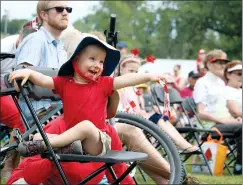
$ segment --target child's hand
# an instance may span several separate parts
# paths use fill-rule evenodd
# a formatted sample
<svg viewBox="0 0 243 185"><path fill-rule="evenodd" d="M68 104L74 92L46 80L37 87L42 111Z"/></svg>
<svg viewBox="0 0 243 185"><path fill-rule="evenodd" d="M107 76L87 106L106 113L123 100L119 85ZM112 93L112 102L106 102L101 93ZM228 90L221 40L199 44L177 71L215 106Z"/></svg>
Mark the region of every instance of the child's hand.
<svg viewBox="0 0 243 185"><path fill-rule="evenodd" d="M29 78L31 74L31 70L27 69L22 69L20 70L14 71L10 73L9 78L9 82L12 83L14 79L15 80L16 78L20 78L23 79L21 85L23 86Z"/></svg>
<svg viewBox="0 0 243 185"><path fill-rule="evenodd" d="M151 77L151 81L154 82L159 82L161 80L166 80L164 76L161 74L152 74Z"/></svg>

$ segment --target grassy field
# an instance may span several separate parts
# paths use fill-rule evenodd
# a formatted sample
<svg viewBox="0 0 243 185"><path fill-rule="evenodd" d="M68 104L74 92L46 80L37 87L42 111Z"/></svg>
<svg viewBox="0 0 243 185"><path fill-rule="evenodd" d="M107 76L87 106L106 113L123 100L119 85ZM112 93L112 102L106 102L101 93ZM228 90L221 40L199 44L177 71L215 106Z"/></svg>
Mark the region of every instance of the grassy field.
<svg viewBox="0 0 243 185"><path fill-rule="evenodd" d="M195 177L199 179L202 183L203 184L242 184L242 176L225 176L217 177L213 177L209 175L190 174L190 175ZM2 182L1 180L0 184L4 184L6 183L6 179L2 179ZM153 184L152 182L151 184Z"/></svg>
<svg viewBox="0 0 243 185"><path fill-rule="evenodd" d="M193 176L198 178L202 183L211 184L242 184L242 175L240 176L225 176L217 177L213 177L209 175L190 174Z"/></svg>

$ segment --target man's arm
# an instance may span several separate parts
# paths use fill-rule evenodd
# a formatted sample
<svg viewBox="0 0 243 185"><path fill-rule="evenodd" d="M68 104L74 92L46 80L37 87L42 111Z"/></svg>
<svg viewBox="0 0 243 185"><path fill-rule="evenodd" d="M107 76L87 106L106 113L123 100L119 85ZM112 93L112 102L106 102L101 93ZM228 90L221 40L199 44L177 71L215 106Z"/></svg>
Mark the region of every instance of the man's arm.
<svg viewBox="0 0 243 185"><path fill-rule="evenodd" d="M205 106L201 103L200 103L198 104L197 105L197 109L198 115L201 120L209 121L217 123L226 124L231 124L240 123L241 121L242 120L238 120L233 118L222 118L224 119L216 117L209 113L205 110Z"/></svg>

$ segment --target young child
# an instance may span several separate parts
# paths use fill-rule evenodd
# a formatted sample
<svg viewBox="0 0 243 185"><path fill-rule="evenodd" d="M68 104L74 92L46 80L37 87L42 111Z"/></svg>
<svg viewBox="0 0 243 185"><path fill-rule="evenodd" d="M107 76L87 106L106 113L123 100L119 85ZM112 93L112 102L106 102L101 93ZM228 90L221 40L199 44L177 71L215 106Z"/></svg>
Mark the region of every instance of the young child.
<svg viewBox="0 0 243 185"><path fill-rule="evenodd" d="M159 74L128 74L115 78L109 77L119 62L120 56L119 51L96 37L88 34L83 34L81 40L73 54L67 62L61 67L57 76L53 78L31 70L27 69L18 70L11 73L9 78L10 82L17 78L22 78L23 80L22 85L28 80L37 85L42 87L54 90L54 92L60 95L63 103L64 115L63 119L55 126L64 132L57 135L49 137L50 144L54 149L64 147L78 140L82 142L83 150L90 155L103 155L111 149L111 144L112 138L109 137L110 127L105 123L106 115L106 108L108 96L112 94L113 90L117 90L125 87L132 86L150 81L158 81L164 78ZM39 134L37 135L33 141L25 142L20 144L18 149L22 155L27 156L34 155L43 152L47 149Z"/></svg>

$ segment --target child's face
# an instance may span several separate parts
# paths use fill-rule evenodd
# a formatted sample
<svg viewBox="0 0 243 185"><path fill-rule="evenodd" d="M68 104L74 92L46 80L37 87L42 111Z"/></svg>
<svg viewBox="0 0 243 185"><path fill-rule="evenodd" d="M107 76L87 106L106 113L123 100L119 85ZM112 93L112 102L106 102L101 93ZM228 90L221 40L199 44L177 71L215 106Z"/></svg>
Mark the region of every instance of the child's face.
<svg viewBox="0 0 243 185"><path fill-rule="evenodd" d="M90 79L95 80L101 75L103 71L104 63L106 55L106 51L103 49L95 45L88 45L81 53L78 59L78 65L80 70L83 74L84 75Z"/></svg>
<svg viewBox="0 0 243 185"><path fill-rule="evenodd" d="M121 66L120 70L120 74L123 75L129 73L137 73L140 66L139 64L134 62L129 62L129 61L126 63L122 66Z"/></svg>

